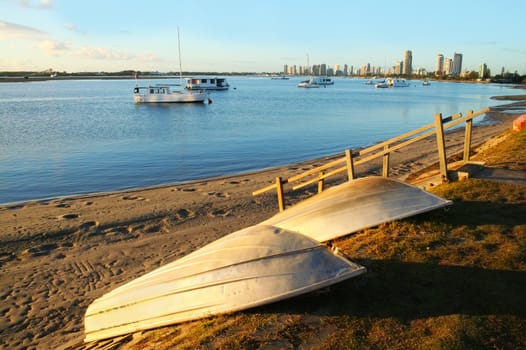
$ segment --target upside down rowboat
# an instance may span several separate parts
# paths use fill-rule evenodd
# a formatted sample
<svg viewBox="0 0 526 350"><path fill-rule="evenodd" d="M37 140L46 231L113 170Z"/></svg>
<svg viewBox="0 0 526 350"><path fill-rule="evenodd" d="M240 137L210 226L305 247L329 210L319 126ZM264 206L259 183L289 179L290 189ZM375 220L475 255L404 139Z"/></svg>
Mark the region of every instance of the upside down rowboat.
<svg viewBox="0 0 526 350"><path fill-rule="evenodd" d="M400 181L388 178L371 176L354 180L328 189L297 204L279 213L262 223L301 233L320 242L328 241L357 231L391 221L408 217L450 205L452 202L416 187Z"/></svg>
<svg viewBox="0 0 526 350"><path fill-rule="evenodd" d="M255 225L230 234L178 260L157 269L118 288L96 300L88 307L85 317L85 341L98 340L137 331L200 318L222 313L237 311L292 297L325 287L364 273L365 268L350 261L345 257L314 240L298 233L267 225Z"/></svg>

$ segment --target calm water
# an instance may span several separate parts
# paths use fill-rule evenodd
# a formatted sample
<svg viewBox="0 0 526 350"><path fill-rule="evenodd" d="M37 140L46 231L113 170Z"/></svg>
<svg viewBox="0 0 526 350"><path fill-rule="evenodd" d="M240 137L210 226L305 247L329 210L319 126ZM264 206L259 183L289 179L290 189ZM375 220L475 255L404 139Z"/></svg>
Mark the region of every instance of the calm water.
<svg viewBox="0 0 526 350"><path fill-rule="evenodd" d="M362 146L383 140L432 122L434 113L448 115L498 104L490 96L520 93L502 86L432 82L431 86L424 87L416 80L410 88L376 89L358 79L337 79L334 86L317 89L300 89L295 86L301 79L273 80L266 78L230 77L231 90L211 93L213 103L209 105L134 105L131 95L134 80L98 81L56 81L0 84L0 203L10 202L186 181L276 166L340 152L347 148Z"/></svg>

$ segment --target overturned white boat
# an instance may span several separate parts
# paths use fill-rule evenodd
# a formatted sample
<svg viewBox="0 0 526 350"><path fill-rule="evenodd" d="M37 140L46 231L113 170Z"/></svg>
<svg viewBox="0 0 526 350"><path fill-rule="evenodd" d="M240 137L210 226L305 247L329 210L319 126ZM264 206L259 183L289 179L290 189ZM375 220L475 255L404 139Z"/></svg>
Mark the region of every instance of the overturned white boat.
<svg viewBox="0 0 526 350"><path fill-rule="evenodd" d="M350 261L342 255L312 239L298 233L266 225L256 225L230 234L176 261L159 268L116 289L96 300L88 307L85 317L85 341L92 341L137 331L205 317L217 314L241 310L281 300L322 288L364 273L365 268Z"/></svg>
<svg viewBox="0 0 526 350"><path fill-rule="evenodd" d="M328 189L291 207L261 223L263 224L272 225L304 234L320 242L331 240L357 231L391 221L408 217L443 207L452 204L452 202L401 181L382 177L367 177L357 179Z"/></svg>

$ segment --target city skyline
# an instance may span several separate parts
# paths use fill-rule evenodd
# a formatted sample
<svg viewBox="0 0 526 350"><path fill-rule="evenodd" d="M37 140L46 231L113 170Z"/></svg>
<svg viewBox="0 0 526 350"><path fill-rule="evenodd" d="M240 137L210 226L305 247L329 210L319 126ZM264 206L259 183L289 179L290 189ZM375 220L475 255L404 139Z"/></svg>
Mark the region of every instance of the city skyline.
<svg viewBox="0 0 526 350"><path fill-rule="evenodd" d="M396 75L410 77L414 75L419 76L427 76L431 75L438 76L448 76L455 77L460 76L465 72L474 72L479 73L482 66L483 68L482 78L486 74L488 69L486 64L482 63L477 70L465 71L462 70L463 53L454 52L453 58L444 57L441 53L437 54L437 58L434 70L429 71L421 67L413 67L412 62L413 58L411 50L405 50L403 56L403 60L396 60L392 66L377 67L373 66L369 63L357 67L344 63L342 70L339 63L334 64L334 68L329 64L323 63L310 66L299 66L295 64L291 65L285 64L281 73L287 75L307 75L311 74L316 75L343 76L358 76L381 75Z"/></svg>
<svg viewBox="0 0 526 350"><path fill-rule="evenodd" d="M526 10L526 3L507 0L496 2L487 0L441 1L439 9L432 5L436 2L409 0L403 5L383 0L373 0L364 7L351 2L336 1L324 7L313 1L284 3L273 0L262 2L249 2L238 0L187 2L160 1L156 3L137 2L131 6L127 1L7 0L0 0L0 71L43 71L49 69L72 72L137 70L142 71L179 71L177 28L180 27L182 67L185 71L210 72L280 72L285 62L298 64L305 61L305 54L310 54L312 62L322 62L359 67L367 63L376 67L386 67L404 59L403 54L406 49L412 51L412 67L434 71L437 52L449 57L456 52L463 52L463 70L478 71L480 65L485 63L492 73L500 72L502 67L512 73L526 74L526 51L521 29L522 15Z"/></svg>

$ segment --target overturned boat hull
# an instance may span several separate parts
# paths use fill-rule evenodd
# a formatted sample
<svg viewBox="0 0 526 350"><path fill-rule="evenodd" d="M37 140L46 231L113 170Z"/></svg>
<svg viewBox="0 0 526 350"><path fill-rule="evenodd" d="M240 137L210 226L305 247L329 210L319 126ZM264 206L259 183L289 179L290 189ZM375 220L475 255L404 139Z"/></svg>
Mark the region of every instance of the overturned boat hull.
<svg viewBox="0 0 526 350"><path fill-rule="evenodd" d="M408 217L443 207L453 203L419 188L397 180L380 177L367 177L354 180L328 189L275 215L262 223L301 233L320 242L328 241L357 231L391 221Z"/></svg>
<svg viewBox="0 0 526 350"><path fill-rule="evenodd" d="M281 300L322 288L364 273L365 269L316 241L298 233L267 225L256 225L230 234L176 261L159 268L116 289L96 300L88 307L85 317L85 341L98 340L132 332L200 318L212 315L241 310Z"/></svg>

